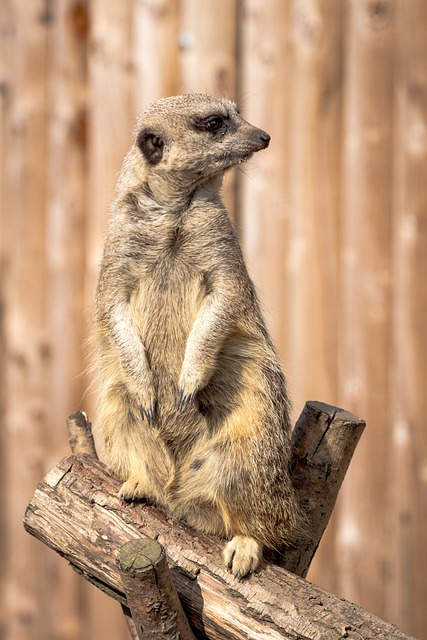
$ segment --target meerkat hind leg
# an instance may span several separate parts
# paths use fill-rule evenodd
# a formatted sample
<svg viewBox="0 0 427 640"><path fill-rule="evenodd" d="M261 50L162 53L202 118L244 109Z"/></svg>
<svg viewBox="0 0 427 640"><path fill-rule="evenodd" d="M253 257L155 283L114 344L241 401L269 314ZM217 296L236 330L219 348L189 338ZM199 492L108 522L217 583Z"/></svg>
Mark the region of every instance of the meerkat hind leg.
<svg viewBox="0 0 427 640"><path fill-rule="evenodd" d="M255 539L247 536L236 535L228 542L223 551L224 560L228 568L239 580L256 569L260 562L262 555L262 547Z"/></svg>

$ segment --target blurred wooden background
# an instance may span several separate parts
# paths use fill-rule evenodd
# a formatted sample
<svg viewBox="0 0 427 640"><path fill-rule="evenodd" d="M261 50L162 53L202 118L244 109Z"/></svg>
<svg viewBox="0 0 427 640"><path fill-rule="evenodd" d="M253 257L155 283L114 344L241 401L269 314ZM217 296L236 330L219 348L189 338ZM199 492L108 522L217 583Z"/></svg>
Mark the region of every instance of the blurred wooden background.
<svg viewBox="0 0 427 640"><path fill-rule="evenodd" d="M156 97L182 92L203 91L237 99L246 118L272 134L271 147L228 178L225 188L252 275L257 284L272 333L286 368L297 417L306 399L317 399L350 409L369 423L343 488L333 520L308 578L392 621L419 639L427 638L427 428L427 337L427 1L419 0L1 0L1 56L0 87L1 380L0 499L0 639L5 640L127 639L119 608L73 573L66 563L25 534L21 522L24 509L41 477L68 451L64 417L78 407L92 412L83 348L106 220L117 171L130 141L135 114Z"/></svg>

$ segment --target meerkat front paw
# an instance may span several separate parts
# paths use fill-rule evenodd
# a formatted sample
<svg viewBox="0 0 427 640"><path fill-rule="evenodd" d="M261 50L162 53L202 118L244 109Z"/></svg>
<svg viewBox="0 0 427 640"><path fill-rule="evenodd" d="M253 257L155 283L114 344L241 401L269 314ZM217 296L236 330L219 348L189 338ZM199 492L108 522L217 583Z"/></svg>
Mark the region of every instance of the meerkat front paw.
<svg viewBox="0 0 427 640"><path fill-rule="evenodd" d="M142 420L147 422L149 426L153 426L155 421L157 401L153 380L151 372L149 372L149 376L147 372L141 388L136 392L138 407Z"/></svg>
<svg viewBox="0 0 427 640"><path fill-rule="evenodd" d="M254 571L258 566L262 557L262 546L254 539L249 537L237 535L226 546L223 551L223 556L228 568L235 576L239 581L248 574Z"/></svg>
<svg viewBox="0 0 427 640"><path fill-rule="evenodd" d="M207 376L195 366L189 367L184 363L180 377L179 382L178 411L183 411L192 403L198 391L204 387L207 381Z"/></svg>

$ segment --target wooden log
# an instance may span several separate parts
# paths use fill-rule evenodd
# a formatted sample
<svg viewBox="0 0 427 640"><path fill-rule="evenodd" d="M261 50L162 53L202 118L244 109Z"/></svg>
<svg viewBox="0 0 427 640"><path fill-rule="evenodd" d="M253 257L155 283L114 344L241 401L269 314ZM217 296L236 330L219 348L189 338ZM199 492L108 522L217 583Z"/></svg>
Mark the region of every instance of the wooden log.
<svg viewBox="0 0 427 640"><path fill-rule="evenodd" d="M163 548L158 541L149 539L139 539L129 541L120 548L117 560L123 586L138 636L139 640L174 640L178 638L185 640L195 640L183 610L166 561L166 555Z"/></svg>
<svg viewBox="0 0 427 640"><path fill-rule="evenodd" d="M157 538L166 548L174 580L186 615L199 636L214 640L225 639L239 640L244 638L277 640L285 638L311 639L352 637L362 640L374 637L378 639L405 639L409 638L395 627L351 603L344 601L277 566L269 565L245 581L239 582L224 567L221 554L222 542L194 531L182 524L166 517L162 511L143 503L130 505L123 504L117 496L119 483L101 462L85 454L65 459L46 476L37 489L26 511L24 523L26 530L65 557L78 572L122 603L126 602L116 561L121 547L127 541L142 537Z"/></svg>
<svg viewBox="0 0 427 640"><path fill-rule="evenodd" d="M199 633L208 638L243 638L249 629L252 638L330 638L349 637L354 627L357 638L407 638L398 629L363 610L334 596L277 566L269 565L240 584L224 567L221 554L222 541L202 535L169 518L161 511L142 502L125 505L117 497L119 483L99 461L85 454L64 459L41 483L27 509L24 524L28 531L69 560L72 566L89 580L127 606L115 560L121 547L126 541L142 537L155 538L166 547L175 583L189 621ZM290 550L286 557L295 570L305 572L333 506L339 486L364 423L348 413L320 403L308 403L295 430L295 464L291 465L295 483L313 526L313 542L299 551ZM308 500L310 482L314 483L314 499ZM316 516L316 503L320 510L320 516ZM309 478L303 481L304 472ZM339 431L348 432L346 437Z"/></svg>

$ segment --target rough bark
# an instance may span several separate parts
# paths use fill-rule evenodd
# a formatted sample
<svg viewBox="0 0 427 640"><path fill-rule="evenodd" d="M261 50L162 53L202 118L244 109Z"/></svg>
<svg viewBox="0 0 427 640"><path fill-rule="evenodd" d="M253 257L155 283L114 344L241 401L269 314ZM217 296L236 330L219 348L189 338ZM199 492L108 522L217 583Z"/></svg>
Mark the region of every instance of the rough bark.
<svg viewBox="0 0 427 640"><path fill-rule="evenodd" d="M307 402L293 432L293 461L291 467L292 480L309 524L310 535L307 542L287 551L280 564L299 576L306 577L309 567L331 515L343 480L358 442L365 428L365 422L347 411L319 402Z"/></svg>
<svg viewBox="0 0 427 640"><path fill-rule="evenodd" d="M137 539L125 543L120 549L117 560L123 586L139 640L175 640L179 637L183 640L195 640L184 613L169 570L164 550L158 541L149 539Z"/></svg>
<svg viewBox="0 0 427 640"><path fill-rule="evenodd" d="M116 561L121 546L129 540L147 537L158 540L166 548L172 575L184 609L192 626L199 636L211 639L262 639L276 640L280 638L329 640L347 637L362 640L374 637L378 639L409 638L395 627L354 605L338 598L277 566L269 565L245 581L239 582L225 569L221 555L222 541L204 536L165 516L163 512L144 503L123 504L117 496L119 483L102 463L86 454L66 458L46 476L37 489L26 511L24 525L30 533L65 557L78 572L122 603L126 602Z"/></svg>

